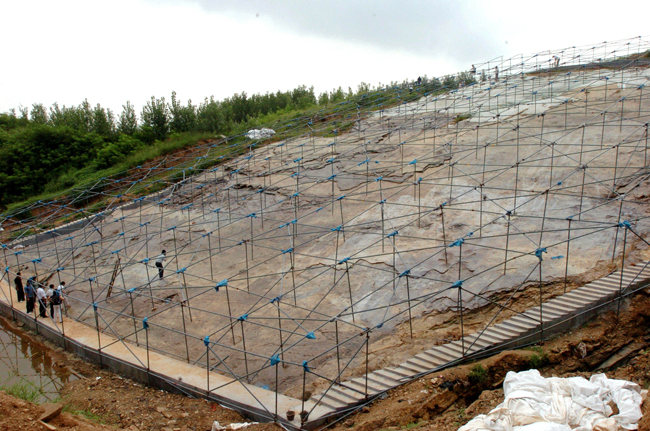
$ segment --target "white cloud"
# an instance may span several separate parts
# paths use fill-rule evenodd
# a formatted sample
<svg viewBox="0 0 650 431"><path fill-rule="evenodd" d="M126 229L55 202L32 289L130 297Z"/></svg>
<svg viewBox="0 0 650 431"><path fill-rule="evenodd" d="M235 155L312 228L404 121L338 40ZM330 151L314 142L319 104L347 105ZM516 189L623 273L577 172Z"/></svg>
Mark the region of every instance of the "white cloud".
<svg viewBox="0 0 650 431"><path fill-rule="evenodd" d="M242 91L251 93L292 89L299 85L315 86L317 92L356 85L362 81L373 84L451 73L500 54L507 55L601 41L605 37L619 38L635 36L645 28L645 15L634 11L634 4L627 9L589 7L567 2L536 4L520 2L430 2L415 0L410 2L364 1L350 3L337 0L326 2L262 2L170 0L161 3L143 0L100 2L62 0L58 1L4 2L0 6L0 36L4 42L3 65L0 69L0 112L34 103L76 105L86 98L93 104L99 103L119 112L126 99L140 107L151 95L167 97L175 90L181 100L192 99L195 104L211 94L220 99Z"/></svg>

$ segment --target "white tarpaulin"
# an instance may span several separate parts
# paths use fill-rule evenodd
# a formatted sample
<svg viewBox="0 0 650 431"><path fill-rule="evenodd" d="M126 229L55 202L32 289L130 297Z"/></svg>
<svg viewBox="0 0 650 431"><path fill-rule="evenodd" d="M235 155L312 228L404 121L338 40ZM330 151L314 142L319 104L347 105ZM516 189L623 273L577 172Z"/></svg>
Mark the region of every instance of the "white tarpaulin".
<svg viewBox="0 0 650 431"><path fill-rule="evenodd" d="M276 133L273 129L267 128L263 128L261 129L254 129L250 130L246 133L246 137L250 139L261 139L271 137Z"/></svg>
<svg viewBox="0 0 650 431"><path fill-rule="evenodd" d="M536 369L518 373L508 372L504 382L504 402L485 415L479 415L462 427L457 431L481 431L485 430L508 431L615 431L620 429L635 430L642 415L641 406L642 402L641 389L637 384L628 381L609 379L603 374L593 375L589 381L581 377L559 378L543 378ZM619 413L613 414L611 402L616 403Z"/></svg>

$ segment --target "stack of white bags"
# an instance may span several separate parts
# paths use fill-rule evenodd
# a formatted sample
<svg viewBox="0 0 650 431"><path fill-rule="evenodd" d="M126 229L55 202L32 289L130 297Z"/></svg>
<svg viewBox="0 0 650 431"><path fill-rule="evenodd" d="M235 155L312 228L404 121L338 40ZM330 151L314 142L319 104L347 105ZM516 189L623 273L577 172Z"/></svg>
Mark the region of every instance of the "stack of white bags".
<svg viewBox="0 0 650 431"><path fill-rule="evenodd" d="M504 402L486 415L479 415L462 427L457 431L481 431L486 430L509 431L600 431L635 430L642 415L641 405L648 391L641 391L639 385L628 381L609 379L603 374L593 375L589 381L581 377L561 378L543 378L536 369L517 373L509 371L504 382ZM618 414L613 414L613 402L618 410Z"/></svg>

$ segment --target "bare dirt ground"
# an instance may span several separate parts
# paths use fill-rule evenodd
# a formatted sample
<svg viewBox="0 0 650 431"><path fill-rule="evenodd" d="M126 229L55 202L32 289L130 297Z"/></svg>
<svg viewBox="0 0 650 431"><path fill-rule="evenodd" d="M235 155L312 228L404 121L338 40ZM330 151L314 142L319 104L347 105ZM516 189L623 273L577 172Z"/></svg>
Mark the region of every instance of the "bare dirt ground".
<svg viewBox="0 0 650 431"><path fill-rule="evenodd" d="M594 373L605 372L609 377L633 381L646 389L650 384L650 293L644 292L633 298L617 320L616 313L612 312L574 331L532 348L505 352L479 361L487 371L486 381L478 382L469 376L475 363L466 364L429 375L390 392L332 426L337 430L371 431L411 429L453 431L478 414L487 413L503 400L502 383L507 371L522 371L537 365L543 376L566 377L580 375L588 378ZM67 358L69 367L84 378L65 384L61 400L67 411L78 412L104 424L90 421L82 416L64 413L49 423L60 430L96 430L117 429L133 431L156 430L209 430L214 419L222 425L248 421L239 414L213 403L152 389L91 365L62 351ZM0 430L29 429L46 429L37 427L42 407L14 399L0 392ZM643 405L644 414L639 430L650 430L650 402ZM281 429L273 424L257 424L246 429L253 431Z"/></svg>
<svg viewBox="0 0 650 431"><path fill-rule="evenodd" d="M502 383L508 371L522 371L537 365L542 375L560 377L581 376L588 378L594 373L605 372L608 377L632 381L647 389L650 384L650 294L642 293L633 298L627 311L622 312L618 321L614 311L576 330L528 350L506 351L492 357L479 361L488 372L485 382L477 382L470 377L471 369L477 364L468 364L452 368L430 375L389 392L385 398L376 400L359 412L341 420L334 428L339 430L352 429L356 431L395 430L417 428L423 431L451 431L457 429L478 414L485 414L503 401ZM639 425L639 430L650 430L650 402L645 402L643 408L644 416Z"/></svg>

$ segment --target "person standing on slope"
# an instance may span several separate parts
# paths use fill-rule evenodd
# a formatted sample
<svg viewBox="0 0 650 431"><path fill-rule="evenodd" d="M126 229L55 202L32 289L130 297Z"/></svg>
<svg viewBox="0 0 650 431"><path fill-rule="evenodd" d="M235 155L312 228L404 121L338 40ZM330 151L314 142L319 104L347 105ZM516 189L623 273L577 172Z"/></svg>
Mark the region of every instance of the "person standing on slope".
<svg viewBox="0 0 650 431"><path fill-rule="evenodd" d="M25 300L24 289L20 272L17 272L17 274L14 280L15 287L17 295L18 302L22 302Z"/></svg>
<svg viewBox="0 0 650 431"><path fill-rule="evenodd" d="M36 295L39 305L39 316L43 318L47 317L46 308L46 293L42 286L42 285L39 284L37 289L36 291Z"/></svg>
<svg viewBox="0 0 650 431"><path fill-rule="evenodd" d="M164 270L163 263L166 259L166 250L162 250L161 254L157 256L155 263L155 265L158 269L159 277L161 279L163 279L164 274Z"/></svg>
<svg viewBox="0 0 650 431"><path fill-rule="evenodd" d="M35 303L35 292L33 282L33 276L27 280L26 287L25 285L24 290L26 297L26 313L29 314L33 312Z"/></svg>

